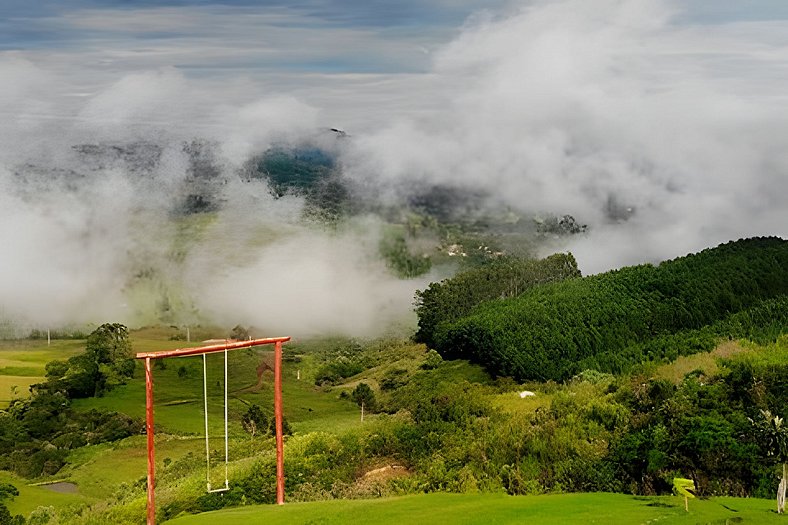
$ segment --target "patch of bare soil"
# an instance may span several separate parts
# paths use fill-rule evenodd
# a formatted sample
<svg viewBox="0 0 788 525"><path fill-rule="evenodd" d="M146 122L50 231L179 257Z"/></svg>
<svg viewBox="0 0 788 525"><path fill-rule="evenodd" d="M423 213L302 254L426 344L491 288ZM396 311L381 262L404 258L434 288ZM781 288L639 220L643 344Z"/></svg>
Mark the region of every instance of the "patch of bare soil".
<svg viewBox="0 0 788 525"><path fill-rule="evenodd" d="M42 487L55 492L67 494L74 494L78 493L78 486L73 483L60 481L62 482L57 482L41 485Z"/></svg>

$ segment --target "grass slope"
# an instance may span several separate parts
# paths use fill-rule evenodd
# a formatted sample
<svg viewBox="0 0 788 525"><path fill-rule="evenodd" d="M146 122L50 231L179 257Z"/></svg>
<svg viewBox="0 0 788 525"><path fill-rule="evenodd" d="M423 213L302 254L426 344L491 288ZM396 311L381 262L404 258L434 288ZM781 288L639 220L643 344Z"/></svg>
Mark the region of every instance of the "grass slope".
<svg viewBox="0 0 788 525"><path fill-rule="evenodd" d="M703 523L728 523L757 524L786 523L785 519L772 510L774 506L772 501L755 499L720 498L690 501L689 512L684 512L683 501L677 497L636 497L618 494L596 493L563 494L536 496L477 495L435 493L375 500L337 500L308 503L291 503L284 506L252 506L182 517L166 522L175 525L209 525L216 524L274 525L370 523L380 525L408 523L440 523L492 525L503 524L557 525L566 523L607 524L636 524L660 522L677 525Z"/></svg>
<svg viewBox="0 0 788 525"><path fill-rule="evenodd" d="M166 359L166 368L153 370L155 406L157 471L162 474L166 471L162 463L166 458L175 461L189 453L204 458L204 439L202 357ZM122 484L140 483L146 473L146 452L145 436L136 436L117 443L83 447L70 453L69 465L56 476L78 484L81 495L101 499L111 497ZM285 362L283 368L283 392L285 416L295 432L304 433L315 431L341 432L360 426L358 409L352 401L338 399L338 393L327 393L315 387L308 373L310 365L308 357L301 363ZM269 371L264 372L262 388L258 391L248 389L257 382L256 368L262 360L271 359L268 350L239 350L229 353L228 363L229 387L230 457L233 462L235 445L243 447L249 435L241 428L240 420L249 403L259 404L266 412L273 413L273 374ZM145 416L145 388L143 371L139 366L134 378L127 384L112 390L105 397L75 400L72 405L79 410L101 409L122 412L141 419ZM223 356L211 354L208 358L209 428L212 449L223 455ZM142 338L132 332L133 351L152 351L200 344ZM285 345L285 354L298 352L297 345ZM180 377L177 370L182 366L186 368L187 374ZM301 369L301 380L297 379Z"/></svg>
<svg viewBox="0 0 788 525"><path fill-rule="evenodd" d="M26 517L39 506L52 506L60 508L72 505L79 506L91 500L80 494L73 494L56 492L41 485L29 485L29 480L16 476L6 471L0 471L0 482L13 484L19 491L19 496L7 501L6 504L12 514L21 514Z"/></svg>
<svg viewBox="0 0 788 525"><path fill-rule="evenodd" d="M84 350L84 340L53 340L49 346L44 340L15 340L13 341L0 341L0 408L6 408L14 395L24 398L29 397L29 385L44 381L46 363L56 359L66 359Z"/></svg>
<svg viewBox="0 0 788 525"><path fill-rule="evenodd" d="M204 435L202 357L166 359L166 369L153 369L156 425L159 431L191 435ZM358 418L357 409L353 403L321 391L302 372L302 379L297 379L302 363L284 362L283 367L283 392L285 417L295 431L305 432L317 430L336 432L351 427ZM256 367L264 360L270 360L270 352L262 350L240 350L230 353L228 359L230 436L246 436L239 421L250 403L258 404L271 415L273 410L273 373L267 370L263 376L263 384L260 390L249 389L257 382ZM109 393L105 397L75 400L72 405L81 411L95 408L121 412L134 417L145 418L145 387L143 370L139 365L133 380ZM208 356L208 384L209 432L213 435L223 435L224 408L223 369L223 355L216 354ZM133 346L136 352L140 346L154 346L148 341L139 342L135 340ZM183 377L178 375L179 367L184 367L187 372ZM285 353L291 350L285 345Z"/></svg>
<svg viewBox="0 0 788 525"><path fill-rule="evenodd" d="M713 500L690 502L691 513L685 514L679 498L639 498L610 494L572 494L524 497L493 495L460 495L439 493L378 500L344 500L257 507L242 507L219 512L179 518L171 523L350 523L354 522L389 523L397 522L506 523L609 523L717 523L777 523L770 501L717 498ZM79 495L58 494L3 472L4 477L20 489L21 494L9 506L13 512L27 514L39 505L53 505L58 508L89 503L99 508L123 496L125 508L115 521L119 523L133 522L144 514L145 436L134 436L120 442L83 447L71 452L68 466L55 476L79 485ZM204 470L176 470L179 460L191 454L199 464L204 454L202 400L202 364L200 358L169 359L165 369L154 370L156 403L157 443L158 500L164 505L176 491L202 495ZM286 416L298 435L316 431L342 433L360 426L357 407L351 401L338 398L339 391L352 389L361 380L377 385L391 369L416 369L423 358L423 349L392 348L380 364L328 390L314 387L314 373L318 365L307 342L286 344L285 355L300 355L302 360L285 362L283 377ZM252 391L247 388L256 382L255 368L267 355L266 351L234 351L230 355L231 480L261 454L272 454L271 439L250 444L238 421L249 402L270 410L273 396L271 371L265 373L262 390ZM679 380L690 370L702 369L709 373L717 368L717 358L768 359L781 363L786 357L784 346L774 345L764 348L729 342L712 352L648 370L656 376ZM43 374L43 364L50 359L67 357L81 350L84 341L55 342L48 349L45 342L0 343L0 365L34 367ZM74 402L81 409L102 408L144 417L144 380L140 369L132 381L101 398ZM542 406L550 406L557 385L536 384L512 385L511 391L492 394L496 406L512 413L532 412ZM215 384L222 376L222 356L209 357L209 387L212 447L223 453L221 439L223 389ZM477 366L461 361L444 362L439 369L446 380L489 383L489 377ZM185 341L165 341L155 334L132 334L135 352L189 346ZM539 392L536 397L523 399L516 393L523 388ZM188 370L185 376L177 371L182 365ZM253 453L243 452L248 447L256 448ZM220 471L211 475L220 480Z"/></svg>

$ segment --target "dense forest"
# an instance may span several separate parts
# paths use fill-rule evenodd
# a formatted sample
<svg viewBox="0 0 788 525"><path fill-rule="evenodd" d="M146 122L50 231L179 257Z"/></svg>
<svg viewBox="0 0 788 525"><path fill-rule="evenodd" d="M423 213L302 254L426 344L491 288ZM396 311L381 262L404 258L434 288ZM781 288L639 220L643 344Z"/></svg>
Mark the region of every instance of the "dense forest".
<svg viewBox="0 0 788 525"><path fill-rule="evenodd" d="M437 343L436 334L444 325L458 320L470 314L475 307L486 301L519 296L527 290L537 285L580 276L576 261L571 254L554 254L542 260L521 259L510 257L503 257L496 259L485 265L463 272L452 278L437 283L433 283L425 290L416 292L416 310L418 314L418 329L415 335L416 341L422 342L433 348Z"/></svg>
<svg viewBox="0 0 788 525"><path fill-rule="evenodd" d="M466 290L483 285L487 275L478 272L463 274L417 294L417 312L419 316L419 339L434 347L446 358L463 358L486 366L491 373L517 379L564 380L586 369L608 372L621 372L640 362L710 349L715 337L751 337L771 333L776 334L786 327L786 295L788 291L788 242L778 238L756 238L732 242L660 264L629 267L589 277L567 279L541 286L518 285L524 292L512 298L496 298L494 288L483 303L469 296L464 304L476 307L458 311L453 294L441 296L439 292L459 287ZM537 285L540 276L527 276ZM556 274L560 279L572 274ZM434 312L447 312L442 318Z"/></svg>

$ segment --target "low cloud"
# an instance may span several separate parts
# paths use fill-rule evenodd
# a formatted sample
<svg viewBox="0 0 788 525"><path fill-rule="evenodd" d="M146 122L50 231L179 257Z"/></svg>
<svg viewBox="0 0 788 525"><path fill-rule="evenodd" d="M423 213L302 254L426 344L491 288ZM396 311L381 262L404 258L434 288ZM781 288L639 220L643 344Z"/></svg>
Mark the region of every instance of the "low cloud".
<svg viewBox="0 0 788 525"><path fill-rule="evenodd" d="M297 334L302 337L320 334L353 334L359 336L373 336L393 327L410 327L414 315L403 305L411 305L414 289L428 284L426 280L408 281L393 279L376 256L377 238L373 230L366 233L354 231L332 236L321 235L314 232L299 232L285 236L265 250L250 250L244 257L248 262L241 268L226 268L224 272L214 275L201 285L204 291L198 294L200 307L212 318L227 324L238 322L254 325L258 328Z"/></svg>
<svg viewBox="0 0 788 525"><path fill-rule="evenodd" d="M412 325L411 301L414 290L427 282L403 281L393 276L378 258L380 222L359 217L334 230L304 219L304 198L293 196L275 198L264 180L247 178L248 161L274 144L294 145L306 140L337 142L333 133L317 138L320 111L284 93L232 100L170 68L130 73L84 97L66 98L43 89L41 95L24 87L46 78L63 79L56 91L69 90L71 79L17 58L0 66L20 81L20 87L4 91L3 108L10 117L1 128L6 140L0 156L0 241L5 249L0 265L0 323L6 336L8 322L16 323L15 335L24 335L25 330L113 320L137 326L149 323L251 325L270 333L375 335L386 329ZM194 194L212 211L206 214L183 212ZM27 129L14 123L29 122Z"/></svg>
<svg viewBox="0 0 788 525"><path fill-rule="evenodd" d="M418 179L491 191L505 204L526 213L569 213L590 226L589 235L560 246L574 251L585 273L677 256L740 236L787 234L788 212L775 196L788 192L788 105L777 86L784 85L788 59L787 22L770 22L701 26L676 25L673 21L681 13L678 4L655 0L622 0L531 2L514 15L503 18L480 17L470 22L461 35L437 54L433 71L448 103L422 119L402 119L358 140L355 155L347 161L355 177L383 182ZM628 223L610 215L611 204L634 212Z"/></svg>
<svg viewBox="0 0 788 525"><path fill-rule="evenodd" d="M482 189L501 203L526 215L571 214L590 227L587 233L560 240L544 250L572 249L584 273L673 257L746 235L787 235L788 105L783 88L788 80L788 23L777 21L692 25L679 3L659 0L563 0L520 3L504 14L484 13L471 17L450 42L438 47L435 38L409 38L400 27L384 61L399 72L369 74L281 69L246 18L236 37L217 44L239 14L198 9L175 30L187 33L218 16L215 32L155 39L154 45L135 47L121 39L54 50L36 49L0 54L0 244L0 317L23 320L33 327L101 321L195 323L207 318L228 324L245 323L271 332L373 334L381 327L411 321L412 291L427 284L393 278L377 259L378 224L365 218L329 231L303 220L304 201L296 196L275 199L262 181L245 181L241 171L251 157L277 142L294 143L324 127L341 127L351 134L342 163L346 175L370 186L396 188L401 197L415 181ZM341 33L337 49L312 53L320 37L282 57L304 65L313 57L348 56L360 64L390 43L385 34L357 27ZM212 215L188 216L182 208L190 194L210 184L195 174L195 163L209 165ZM151 12L130 10L127 37L143 28ZM96 11L79 21L87 31L100 31L108 12ZM74 18L39 21L65 31ZM278 46L294 36L279 27ZM412 51L419 61L401 75ZM329 38L337 28L326 25L319 34Z"/></svg>

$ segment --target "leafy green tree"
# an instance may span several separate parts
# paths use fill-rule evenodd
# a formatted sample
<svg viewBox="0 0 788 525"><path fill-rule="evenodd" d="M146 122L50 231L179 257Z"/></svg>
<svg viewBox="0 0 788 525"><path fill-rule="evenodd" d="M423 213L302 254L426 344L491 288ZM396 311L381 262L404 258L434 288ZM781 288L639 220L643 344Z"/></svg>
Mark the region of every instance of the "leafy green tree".
<svg viewBox="0 0 788 525"><path fill-rule="evenodd" d="M27 433L34 438L44 439L55 434L67 421L66 409L70 406L70 400L60 391L41 390L32 396L19 417Z"/></svg>
<svg viewBox="0 0 788 525"><path fill-rule="evenodd" d="M132 350L127 327L118 323L105 323L92 332L87 338L86 347L86 352L98 366L100 375L96 385L96 392L97 396L119 384L124 384L126 379L133 376L135 364L132 354Z"/></svg>
<svg viewBox="0 0 788 525"><path fill-rule="evenodd" d="M45 364L45 375L48 380L55 380L60 379L66 375L69 369L69 365L67 361L63 360L54 360Z"/></svg>
<svg viewBox="0 0 788 525"><path fill-rule="evenodd" d="M554 254L542 260L519 259L512 257L502 257L484 266L460 273L452 278L436 283L431 283L428 288L415 294L415 309L418 316L418 330L414 338L434 349L446 325L468 315L479 304L488 301L518 296L534 286L580 276L576 261L571 254Z"/></svg>
<svg viewBox="0 0 788 525"><path fill-rule="evenodd" d="M360 407L364 410L372 412L376 411L377 407L375 395L371 387L365 383L359 383L354 389L351 394L351 399Z"/></svg>
<svg viewBox="0 0 788 525"><path fill-rule="evenodd" d="M4 503L0 502L0 525L25 525L25 518L21 515L12 515Z"/></svg>
<svg viewBox="0 0 788 525"><path fill-rule="evenodd" d="M67 362L55 361L46 365L47 382L36 387L53 390L65 390L70 398L99 397L119 384L124 384L127 379L133 376L135 366L127 327L118 323L105 323L88 335L84 353L71 357Z"/></svg>
<svg viewBox="0 0 788 525"><path fill-rule="evenodd" d="M265 433L269 426L269 418L258 405L252 403L242 417L242 427L253 437L258 433Z"/></svg>
<svg viewBox="0 0 788 525"><path fill-rule="evenodd" d="M409 249L405 238L401 236L391 236L382 240L380 244L380 252L391 270L400 278L413 278L427 273L431 268L432 264L428 255L424 254L412 254Z"/></svg>
<svg viewBox="0 0 788 525"><path fill-rule="evenodd" d="M0 500L4 500L7 499L12 498L19 495L19 491L15 486L9 483L2 482L0 485Z"/></svg>
<svg viewBox="0 0 788 525"><path fill-rule="evenodd" d="M24 427L21 421L15 417L13 413L10 411L0 411L0 454L12 451L18 443L25 441L27 437ZM19 405L23 402L18 402L14 405ZM13 406L8 408L15 408ZM17 406L16 408L21 408Z"/></svg>
<svg viewBox="0 0 788 525"><path fill-rule="evenodd" d="M762 410L761 413L762 418L752 422L756 427L760 435L762 445L766 450L768 456L774 458L777 462L782 464L782 473L777 492L777 513L784 513L785 509L786 489L788 485L788 426L783 424L783 418L773 414L767 410Z"/></svg>

